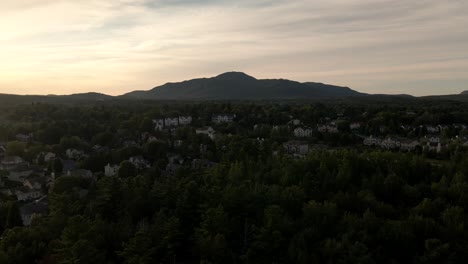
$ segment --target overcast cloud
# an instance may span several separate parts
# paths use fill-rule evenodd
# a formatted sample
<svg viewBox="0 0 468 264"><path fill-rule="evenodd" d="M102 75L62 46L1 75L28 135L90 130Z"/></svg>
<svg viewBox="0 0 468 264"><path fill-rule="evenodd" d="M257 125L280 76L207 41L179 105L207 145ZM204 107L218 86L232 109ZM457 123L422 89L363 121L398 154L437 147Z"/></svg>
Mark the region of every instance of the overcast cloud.
<svg viewBox="0 0 468 264"><path fill-rule="evenodd" d="M138 89L148 89L169 81L178 81L199 77L210 77L226 71L243 71L257 78L286 78L301 81L313 81L348 86L359 91L373 93L407 93L416 95L457 93L468 88L468 0L421 0L417 1L397 0L264 0L258 1L172 0L1 0L0 8L0 93L39 94L65 94L93 91L116 95Z"/></svg>

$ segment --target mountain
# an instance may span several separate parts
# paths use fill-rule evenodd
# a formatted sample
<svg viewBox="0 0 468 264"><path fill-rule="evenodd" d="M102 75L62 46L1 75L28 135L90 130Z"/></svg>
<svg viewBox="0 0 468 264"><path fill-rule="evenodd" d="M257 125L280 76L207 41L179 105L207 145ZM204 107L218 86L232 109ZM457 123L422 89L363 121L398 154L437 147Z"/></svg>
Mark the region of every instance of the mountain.
<svg viewBox="0 0 468 264"><path fill-rule="evenodd" d="M242 72L229 72L210 78L203 78L190 80L177 83L168 83L152 89L148 91L136 91L120 96L124 98L167 100L246 100L305 99L328 98L357 96L364 95L347 87L343 87L311 82L305 83L282 79L269 79L259 80Z"/></svg>
<svg viewBox="0 0 468 264"><path fill-rule="evenodd" d="M468 90L461 92L462 95L468 95Z"/></svg>

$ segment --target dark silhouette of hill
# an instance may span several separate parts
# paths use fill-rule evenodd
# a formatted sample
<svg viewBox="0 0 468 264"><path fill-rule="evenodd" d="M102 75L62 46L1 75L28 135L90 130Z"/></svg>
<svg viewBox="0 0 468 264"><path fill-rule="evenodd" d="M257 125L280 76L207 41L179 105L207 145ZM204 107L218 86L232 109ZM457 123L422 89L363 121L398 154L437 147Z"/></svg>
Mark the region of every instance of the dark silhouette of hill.
<svg viewBox="0 0 468 264"><path fill-rule="evenodd" d="M246 100L307 99L358 96L365 95L347 87L343 87L312 82L304 83L283 79L270 79L260 80L241 72L229 72L210 78L201 78L175 83L168 83L152 89L148 91L136 91L125 94L121 97L128 98L145 99L168 100Z"/></svg>

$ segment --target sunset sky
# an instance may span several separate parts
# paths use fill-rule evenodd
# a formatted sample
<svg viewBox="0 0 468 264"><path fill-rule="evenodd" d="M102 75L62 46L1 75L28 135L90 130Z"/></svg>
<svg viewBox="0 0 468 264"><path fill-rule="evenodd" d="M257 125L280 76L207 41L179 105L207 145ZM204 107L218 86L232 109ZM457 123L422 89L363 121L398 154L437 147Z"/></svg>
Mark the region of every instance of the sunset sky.
<svg viewBox="0 0 468 264"><path fill-rule="evenodd" d="M404 93L416 95L457 93L468 89L468 0L267 0L19 0L0 0L0 93L29 94L67 94L93 91L116 95L135 90L146 90L161 84L200 77L211 77L227 71L242 71L257 78L285 78L300 81L312 81L347 86L359 91L370 93Z"/></svg>

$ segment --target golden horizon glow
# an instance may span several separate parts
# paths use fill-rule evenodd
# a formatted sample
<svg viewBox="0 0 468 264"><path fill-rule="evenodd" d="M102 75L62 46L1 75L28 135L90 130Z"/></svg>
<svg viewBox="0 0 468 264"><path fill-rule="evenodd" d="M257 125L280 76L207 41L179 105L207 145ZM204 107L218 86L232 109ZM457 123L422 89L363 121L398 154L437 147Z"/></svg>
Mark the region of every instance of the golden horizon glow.
<svg viewBox="0 0 468 264"><path fill-rule="evenodd" d="M427 0L416 1L396 0L337 0L323 1L301 0L263 0L259 1L195 0L2 0L0 7L0 93L25 94L65 94L95 92L118 95L135 90L147 90L167 82L176 82L199 77L211 77L227 71L241 71L258 78L285 78L300 81L313 81L345 86L367 93L406 93L416 95L457 93L468 88L468 28L468 5L467 1L449 0L445 1Z"/></svg>

